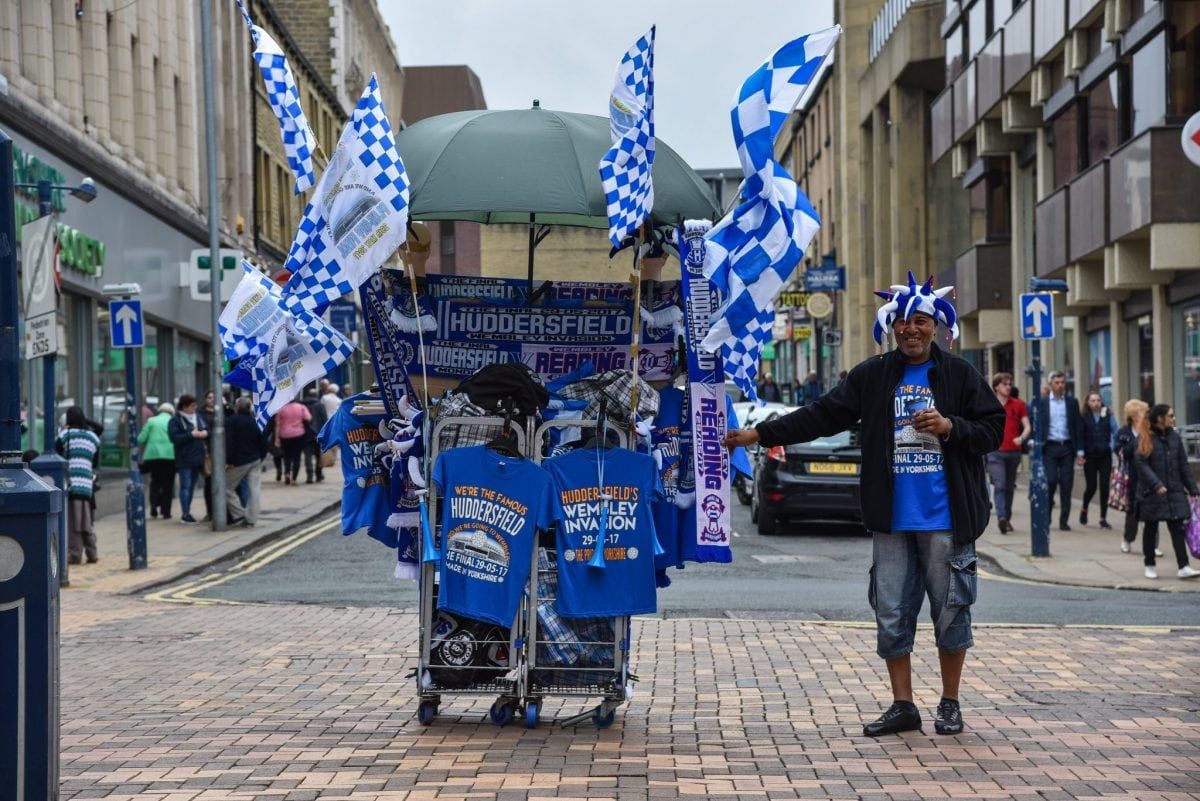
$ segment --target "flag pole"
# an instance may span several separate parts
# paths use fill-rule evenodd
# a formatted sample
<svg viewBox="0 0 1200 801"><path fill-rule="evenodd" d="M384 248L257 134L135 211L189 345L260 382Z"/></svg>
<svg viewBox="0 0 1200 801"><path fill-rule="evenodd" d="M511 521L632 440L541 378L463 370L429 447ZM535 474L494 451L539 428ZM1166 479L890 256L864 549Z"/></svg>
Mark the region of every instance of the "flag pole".
<svg viewBox="0 0 1200 801"><path fill-rule="evenodd" d="M418 295L415 271L415 266L410 257L407 240L400 254L409 278L409 285L413 302L414 317L416 321L416 326L418 342L418 349L421 365L424 397L422 403L422 408L429 409L429 394L425 347L423 339L423 329L418 301Z"/></svg>
<svg viewBox="0 0 1200 801"><path fill-rule="evenodd" d="M638 227L633 250L633 270L630 277L633 285L633 327L631 341L631 367L633 379L631 391L631 408L630 427L632 442L636 443L636 427L639 396L640 340L640 335L642 327L641 310L641 254L640 250L643 238L644 227L648 222Z"/></svg>

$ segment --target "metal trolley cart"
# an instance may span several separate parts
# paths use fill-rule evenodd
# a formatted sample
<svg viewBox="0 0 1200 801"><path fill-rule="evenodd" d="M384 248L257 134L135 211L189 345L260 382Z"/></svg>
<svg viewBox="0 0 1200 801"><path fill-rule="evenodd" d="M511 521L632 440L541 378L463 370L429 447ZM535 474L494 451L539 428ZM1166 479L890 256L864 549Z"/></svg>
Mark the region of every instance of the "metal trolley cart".
<svg viewBox="0 0 1200 801"><path fill-rule="evenodd" d="M600 697L600 702L595 708L561 721L561 726L574 725L590 717L597 727L604 728L614 723L616 709L628 700L630 633L630 617L583 619L565 619L558 616L555 605L558 585L557 554L553 532L540 534L531 580L534 590L530 595L524 642L525 682L524 705L525 723L529 728L536 727L545 697ZM563 427L596 428L600 420L548 421L538 427L532 443L536 462L541 463L550 429ZM609 429L620 437L620 447L628 447L628 436L618 429Z"/></svg>
<svg viewBox="0 0 1200 801"><path fill-rule="evenodd" d="M524 684L525 651L521 623L527 616L528 592L523 600L514 625L506 633L500 626L481 627L485 637L479 638L480 630L455 629L452 620L437 610L439 583L437 562L422 562L419 583L419 626L420 646L417 672L418 720L423 726L432 723L437 714L443 695L497 695L489 714L493 723L504 725L512 720L521 706ZM442 449L443 438L454 428L498 432L508 430L515 436L517 449L524 454L532 422L524 427L512 421L511 416L455 416L436 420L429 437L428 464L432 464ZM430 481L428 499L429 523L436 536L440 522L435 485ZM488 665L477 665L480 649L499 657Z"/></svg>

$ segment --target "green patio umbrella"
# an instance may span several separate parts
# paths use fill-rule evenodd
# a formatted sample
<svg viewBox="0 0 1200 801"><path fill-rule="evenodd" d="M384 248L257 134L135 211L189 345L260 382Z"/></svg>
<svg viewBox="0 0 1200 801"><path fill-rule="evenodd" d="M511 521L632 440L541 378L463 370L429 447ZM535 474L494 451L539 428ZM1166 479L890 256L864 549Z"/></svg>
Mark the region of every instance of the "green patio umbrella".
<svg viewBox="0 0 1200 801"><path fill-rule="evenodd" d="M397 134L397 147L411 179L410 214L414 220L460 220L478 222L608 228L608 222L597 164L610 146L609 122L605 117L544 109L536 106L525 110L476 110L439 115L416 123ZM714 218L720 213L709 186L660 138L657 142L653 174L655 202L651 220L657 225L674 226L686 218Z"/></svg>

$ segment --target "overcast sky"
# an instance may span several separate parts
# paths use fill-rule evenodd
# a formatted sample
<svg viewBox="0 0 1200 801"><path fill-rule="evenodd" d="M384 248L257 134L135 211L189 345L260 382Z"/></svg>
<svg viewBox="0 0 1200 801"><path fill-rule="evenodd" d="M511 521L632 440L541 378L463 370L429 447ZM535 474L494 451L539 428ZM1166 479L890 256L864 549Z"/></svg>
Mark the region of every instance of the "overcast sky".
<svg viewBox="0 0 1200 801"><path fill-rule="evenodd" d="M693 0L687 3L672 0L458 0L383 0L380 4L394 36L403 65L468 64L480 77L489 109L527 108L536 97L545 108L605 115L618 59L652 24L656 24L655 87L657 135L695 168L730 167L738 165L729 122L729 109L738 86L774 49L795 37L832 25L832 0Z"/></svg>

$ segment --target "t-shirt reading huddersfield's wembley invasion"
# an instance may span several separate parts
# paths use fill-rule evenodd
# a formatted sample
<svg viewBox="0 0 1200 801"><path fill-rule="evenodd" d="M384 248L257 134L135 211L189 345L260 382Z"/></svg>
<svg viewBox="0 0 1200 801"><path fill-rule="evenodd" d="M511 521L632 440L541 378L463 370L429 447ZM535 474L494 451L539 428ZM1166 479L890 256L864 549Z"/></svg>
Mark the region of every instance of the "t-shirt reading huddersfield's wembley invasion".
<svg viewBox="0 0 1200 801"><path fill-rule="evenodd" d="M395 532L386 527L389 507L387 470L374 455L374 449L383 439L378 427L383 415L353 415L352 410L356 402L368 396L360 394L346 399L318 434L318 444L323 451L338 445L344 479L342 505L342 525L345 536L367 528L371 536L395 548Z"/></svg>
<svg viewBox="0 0 1200 801"><path fill-rule="evenodd" d="M554 504L556 508L559 585L557 609L563 617L606 617L656 612L656 590L654 573L655 541L652 506L662 489L654 457L623 449L583 448L548 460L545 465L554 481ZM589 565L600 533L602 503L608 504L603 567Z"/></svg>
<svg viewBox="0 0 1200 801"><path fill-rule="evenodd" d="M529 460L505 455L482 446L451 449L439 455L432 474L442 496L439 609L508 627L512 626L530 572L537 529L548 529L553 519L551 483L547 472Z"/></svg>
<svg viewBox="0 0 1200 801"><path fill-rule="evenodd" d="M904 376L897 387L894 399L893 500L892 531L950 531L952 527L941 445L938 436L930 432L917 432L913 424L915 415L924 410L934 408L934 399L928 376L934 362L930 360L920 365L906 365Z"/></svg>

